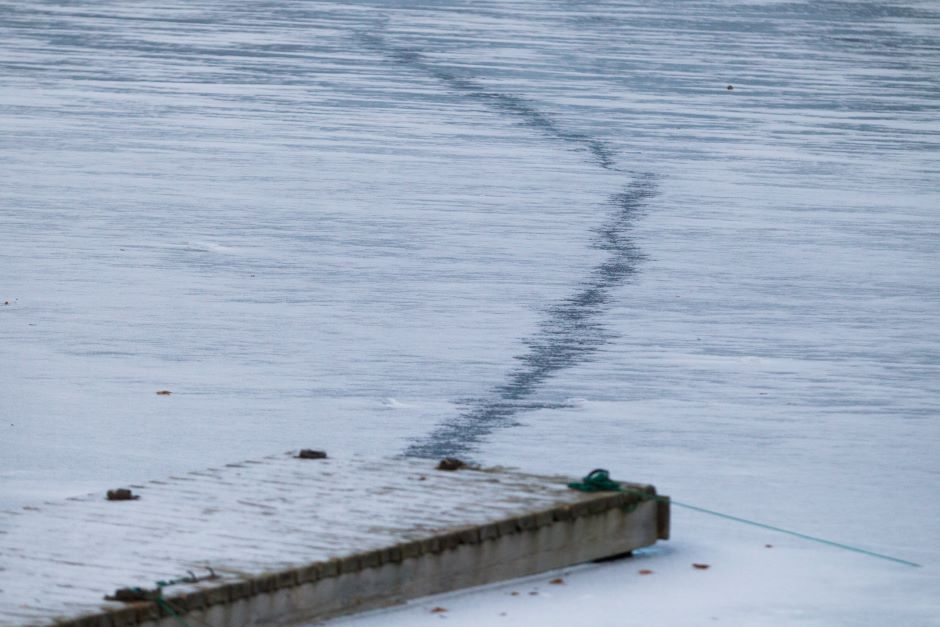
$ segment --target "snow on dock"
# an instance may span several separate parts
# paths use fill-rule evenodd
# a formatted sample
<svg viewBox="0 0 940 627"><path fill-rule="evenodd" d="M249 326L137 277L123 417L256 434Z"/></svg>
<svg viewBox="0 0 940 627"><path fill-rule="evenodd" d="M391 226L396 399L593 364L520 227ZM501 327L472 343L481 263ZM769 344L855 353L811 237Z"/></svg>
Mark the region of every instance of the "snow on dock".
<svg viewBox="0 0 940 627"><path fill-rule="evenodd" d="M321 619L430 594L522 576L629 551L668 537L669 502L648 485L624 484L627 491L584 493L566 487L570 478L537 476L500 469L442 471L430 460L351 457L316 459L287 453L130 486L135 498L109 501L105 492L0 513L0 624L60 624L78 626L177 625L179 617L206 625L269 625ZM127 598L137 601L105 600L105 596Z"/></svg>

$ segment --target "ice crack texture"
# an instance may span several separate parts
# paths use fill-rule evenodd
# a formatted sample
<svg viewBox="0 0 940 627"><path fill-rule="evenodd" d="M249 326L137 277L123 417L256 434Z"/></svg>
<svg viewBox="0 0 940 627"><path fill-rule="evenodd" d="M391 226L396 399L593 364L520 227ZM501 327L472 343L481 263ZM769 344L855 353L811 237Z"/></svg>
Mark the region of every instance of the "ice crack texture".
<svg viewBox="0 0 940 627"><path fill-rule="evenodd" d="M423 457L469 456L484 438L497 429L516 425L515 416L521 412L560 406L531 399L541 385L557 372L584 362L612 338L600 319L612 297L612 291L635 273L644 256L631 237L633 224L656 191L655 176L642 173L622 191L608 199L612 210L610 220L596 231L594 245L610 253L607 259L593 269L572 295L549 307L537 331L523 342L529 350L515 358L520 363L507 376L505 381L492 389L489 397L468 402L465 410L438 425L430 434L413 442L405 451L405 455ZM395 62L424 72L465 97L477 100L503 115L511 116L546 136L587 149L594 163L605 170L616 171L615 151L605 142L581 133L567 130L529 101L517 96L489 90L473 80L425 61L419 53L392 45L383 37L370 33L358 35L364 44Z"/></svg>
<svg viewBox="0 0 940 627"><path fill-rule="evenodd" d="M481 102L499 113L516 118L525 125L537 130L550 137L575 145L579 145L587 149L595 163L606 170L617 171L615 164L615 151L604 142L585 134L565 129L527 100L514 95L489 90L480 84L451 70L426 62L420 54L414 51L394 46L382 37L374 34L361 33L357 36L367 47L398 63L421 71L437 79L449 88L460 93L464 97Z"/></svg>
<svg viewBox="0 0 940 627"><path fill-rule="evenodd" d="M482 439L497 429L516 425L515 416L521 412L555 407L559 404L529 400L543 383L557 372L584 362L612 337L599 319L612 299L613 290L633 275L644 256L630 236L631 226L656 192L655 177L645 174L629 185L625 191L611 197L610 202L616 209L608 223L599 229L595 245L610 252L610 256L595 268L574 294L549 307L537 332L524 341L529 350L516 357L520 364L510 372L504 382L493 389L490 398L477 401L455 417L440 424L431 433L411 444L405 451L406 455L426 457L470 456Z"/></svg>

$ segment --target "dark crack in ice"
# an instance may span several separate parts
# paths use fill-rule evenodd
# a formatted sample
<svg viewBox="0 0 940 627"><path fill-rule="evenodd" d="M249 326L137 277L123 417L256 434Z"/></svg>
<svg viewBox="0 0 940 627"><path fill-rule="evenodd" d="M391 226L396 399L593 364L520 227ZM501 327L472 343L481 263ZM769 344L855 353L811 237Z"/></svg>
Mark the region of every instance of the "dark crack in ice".
<svg viewBox="0 0 940 627"><path fill-rule="evenodd" d="M594 268L570 296L548 307L537 331L523 341L528 350L516 356L517 366L483 398L464 401L464 409L452 418L443 421L427 435L411 443L405 450L406 455L424 457L466 456L472 454L481 441L495 430L517 425L516 416L523 412L562 406L533 398L543 384L557 372L585 362L613 337L600 320L611 300L613 291L636 272L643 255L631 236L633 224L656 191L655 176L641 173L621 192L608 199L610 217L596 232L593 245L608 252L608 257ZM617 172L614 150L604 141L565 128L525 98L488 89L480 83L451 69L428 62L422 54L393 44L381 35L361 33L359 38L362 44L392 61L431 76L463 98L479 101L501 115L510 117L545 136L586 151L597 167Z"/></svg>

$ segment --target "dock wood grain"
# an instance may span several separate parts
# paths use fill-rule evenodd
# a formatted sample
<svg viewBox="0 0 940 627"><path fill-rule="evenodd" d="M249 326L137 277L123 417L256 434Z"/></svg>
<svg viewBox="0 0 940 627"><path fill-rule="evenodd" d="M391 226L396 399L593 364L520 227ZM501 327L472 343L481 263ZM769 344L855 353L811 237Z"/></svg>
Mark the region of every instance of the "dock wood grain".
<svg viewBox="0 0 940 627"><path fill-rule="evenodd" d="M126 487L141 498L110 502L102 492L0 513L0 624L93 627L178 625L174 612L195 623L217 626L294 624L387 605L422 596L537 573L629 551L669 537L669 502L651 486L625 483L629 491L586 494L565 487L572 478L536 476L502 469L439 471L431 460L364 458L300 459L291 452ZM207 577L211 572L216 578L164 586L161 601L117 602L103 599L121 588L157 589L156 582Z"/></svg>

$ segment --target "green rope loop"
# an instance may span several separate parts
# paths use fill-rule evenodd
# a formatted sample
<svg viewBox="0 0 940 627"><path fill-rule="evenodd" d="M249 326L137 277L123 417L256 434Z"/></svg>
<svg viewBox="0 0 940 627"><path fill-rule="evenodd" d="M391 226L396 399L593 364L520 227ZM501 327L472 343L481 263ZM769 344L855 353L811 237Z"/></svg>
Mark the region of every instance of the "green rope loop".
<svg viewBox="0 0 940 627"><path fill-rule="evenodd" d="M581 482L577 482L567 483L568 487L574 489L585 492L614 491L623 491L623 487L617 482L610 479L609 472L604 469L595 469L583 478Z"/></svg>

